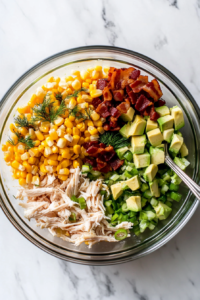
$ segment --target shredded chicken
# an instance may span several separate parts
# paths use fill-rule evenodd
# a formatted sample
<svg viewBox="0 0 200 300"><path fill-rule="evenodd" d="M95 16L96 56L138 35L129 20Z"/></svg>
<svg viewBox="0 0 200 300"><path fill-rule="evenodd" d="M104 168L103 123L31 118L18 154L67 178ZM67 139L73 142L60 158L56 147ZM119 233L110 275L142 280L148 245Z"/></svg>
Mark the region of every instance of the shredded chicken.
<svg viewBox="0 0 200 300"><path fill-rule="evenodd" d="M100 194L100 190L106 190L108 194L110 193L108 187L102 183L102 179L98 179L95 181L91 181L82 174L81 173L79 168L70 170L70 176L66 181L62 183L52 175L47 175L42 181L39 188L32 185L29 189L20 189L17 194L16 198L22 200L26 198L28 199L26 203L20 201L19 205L24 208L24 214L27 219L35 218L36 222L36 225L42 228L47 228L53 236L57 236L66 241L73 243L77 246L84 242L90 247L94 244L101 241L117 242L114 235L117 230L123 228L127 230L131 228L133 224L129 222L123 222L115 227L112 227L107 220L109 219L105 214L105 208L103 204L103 195ZM77 198L82 197L85 199L87 208L81 209L79 204L70 199L74 194ZM72 216L76 216L75 217L73 222Z"/></svg>

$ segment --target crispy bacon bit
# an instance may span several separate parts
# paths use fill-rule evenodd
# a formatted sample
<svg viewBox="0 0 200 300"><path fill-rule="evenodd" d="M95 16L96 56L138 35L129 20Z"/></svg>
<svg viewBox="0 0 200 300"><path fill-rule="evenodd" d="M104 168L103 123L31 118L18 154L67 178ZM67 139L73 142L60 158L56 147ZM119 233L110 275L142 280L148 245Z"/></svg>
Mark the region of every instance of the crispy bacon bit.
<svg viewBox="0 0 200 300"><path fill-rule="evenodd" d="M109 120L109 123L110 127L115 128L116 128L118 124L117 125L117 120L119 119L116 118L111 116Z"/></svg>
<svg viewBox="0 0 200 300"><path fill-rule="evenodd" d="M141 91L144 86L148 83L148 76L144 76L140 75L134 83L130 84L130 86L135 94L136 93L137 93Z"/></svg>
<svg viewBox="0 0 200 300"><path fill-rule="evenodd" d="M91 146L87 149L87 153L90 155L95 156L98 152L98 147L92 146Z"/></svg>
<svg viewBox="0 0 200 300"><path fill-rule="evenodd" d="M112 90L115 89L115 83L116 85L115 79L117 75L117 69L116 69L112 67L109 69L108 78L108 82L109 80L108 87L108 88Z"/></svg>
<svg viewBox="0 0 200 300"><path fill-rule="evenodd" d="M106 145L104 143L100 143L99 146L101 148L106 148Z"/></svg>
<svg viewBox="0 0 200 300"><path fill-rule="evenodd" d="M112 94L107 86L106 86L103 91L103 95L104 101L111 101L112 99Z"/></svg>
<svg viewBox="0 0 200 300"><path fill-rule="evenodd" d="M127 85L126 87L126 91L130 99L130 102L133 104L135 104L137 100L137 94L134 94L131 88L129 88L131 87Z"/></svg>
<svg viewBox="0 0 200 300"><path fill-rule="evenodd" d="M120 79L124 80L128 80L129 79L131 74L132 74L133 71L134 73L134 68L132 67L128 67L130 68L124 68L120 69Z"/></svg>
<svg viewBox="0 0 200 300"><path fill-rule="evenodd" d="M108 83L108 79L98 79L97 82L97 89L103 90L107 85Z"/></svg>
<svg viewBox="0 0 200 300"><path fill-rule="evenodd" d="M159 107L164 106L166 103L166 101L162 99L160 99L156 102L156 106Z"/></svg>
<svg viewBox="0 0 200 300"><path fill-rule="evenodd" d="M155 111L154 106L152 106L150 112L150 119L153 121L157 121L157 119L161 116L156 112Z"/></svg>
<svg viewBox="0 0 200 300"><path fill-rule="evenodd" d="M104 101L103 103L99 104L96 110L96 112L100 114L101 116L101 117L105 118L111 115L111 114L108 109L109 106L111 106L111 104L109 104L109 102Z"/></svg>
<svg viewBox="0 0 200 300"><path fill-rule="evenodd" d="M107 164L107 163L103 161L98 158L96 160L97 164L98 171L99 170L100 170L106 166Z"/></svg>
<svg viewBox="0 0 200 300"><path fill-rule="evenodd" d="M102 174L103 173L107 173L112 170L111 166L107 164L104 168L101 169Z"/></svg>
<svg viewBox="0 0 200 300"><path fill-rule="evenodd" d="M111 107L110 110L111 116L116 117L114 118L119 118L121 114L117 108L113 107Z"/></svg>
<svg viewBox="0 0 200 300"><path fill-rule="evenodd" d="M101 102L102 104L102 100L98 97L99 98L94 98L92 102L92 105L94 106L95 110Z"/></svg>
<svg viewBox="0 0 200 300"><path fill-rule="evenodd" d="M124 95L124 90L120 89L121 90L114 90L113 92L114 100L117 101L123 101Z"/></svg>
<svg viewBox="0 0 200 300"><path fill-rule="evenodd" d="M155 79L152 80L152 81L148 83L144 86L143 85L143 90L147 92L150 96L151 97L156 101L158 101L158 100L163 94L160 88L160 86L157 80Z"/></svg>
<svg viewBox="0 0 200 300"><path fill-rule="evenodd" d="M122 88L122 84L121 86L122 82L122 80L120 80L120 81L116 83L116 89L118 90Z"/></svg>
<svg viewBox="0 0 200 300"><path fill-rule="evenodd" d="M109 131L110 129L110 125L108 124L104 124L104 126L103 127L105 131Z"/></svg>
<svg viewBox="0 0 200 300"><path fill-rule="evenodd" d="M118 159L115 159L111 161L110 160L110 164L114 171L116 170L123 165L124 161L117 158Z"/></svg>
<svg viewBox="0 0 200 300"><path fill-rule="evenodd" d="M95 167L97 166L96 159L86 157L85 160L85 162L90 164L93 168L97 168Z"/></svg>
<svg viewBox="0 0 200 300"><path fill-rule="evenodd" d="M135 70L133 71L132 71L129 77L131 79L136 80L140 75L140 70Z"/></svg>
<svg viewBox="0 0 200 300"><path fill-rule="evenodd" d="M141 95L137 100L135 107L135 109L139 111L140 112L144 111L147 107L153 105L153 103L147 99L144 95Z"/></svg>
<svg viewBox="0 0 200 300"><path fill-rule="evenodd" d="M130 107L130 104L127 100L127 102L123 102L116 107L120 113L126 113Z"/></svg>
<svg viewBox="0 0 200 300"><path fill-rule="evenodd" d="M119 126L118 127L112 128L110 128L110 131L118 131L122 128Z"/></svg>

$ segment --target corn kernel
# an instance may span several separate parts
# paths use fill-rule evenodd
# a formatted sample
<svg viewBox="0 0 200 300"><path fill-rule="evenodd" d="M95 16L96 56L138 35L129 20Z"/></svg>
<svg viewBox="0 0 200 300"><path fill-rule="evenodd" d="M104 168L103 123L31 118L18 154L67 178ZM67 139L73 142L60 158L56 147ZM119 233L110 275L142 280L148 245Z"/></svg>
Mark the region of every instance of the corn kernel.
<svg viewBox="0 0 200 300"><path fill-rule="evenodd" d="M26 176L26 182L27 184L31 184L32 180L32 174L30 173L29 172Z"/></svg>
<svg viewBox="0 0 200 300"><path fill-rule="evenodd" d="M87 88L88 90L89 86L89 83L85 82L83 82L82 85L83 88Z"/></svg>
<svg viewBox="0 0 200 300"><path fill-rule="evenodd" d="M37 185L41 184L40 183L40 180L38 176L33 176L32 179L32 184Z"/></svg>
<svg viewBox="0 0 200 300"><path fill-rule="evenodd" d="M57 161L58 157L58 155L56 154L52 154L47 158L51 160Z"/></svg>
<svg viewBox="0 0 200 300"><path fill-rule="evenodd" d="M44 151L44 149L45 147L41 145L39 145L38 148L39 152L43 153Z"/></svg>
<svg viewBox="0 0 200 300"><path fill-rule="evenodd" d="M21 160L28 160L30 156L31 155L27 152L25 152L25 153L21 155Z"/></svg>
<svg viewBox="0 0 200 300"><path fill-rule="evenodd" d="M102 70L102 66L95 66L95 68L94 69L99 72L103 71Z"/></svg>
<svg viewBox="0 0 200 300"><path fill-rule="evenodd" d="M52 153L58 153L59 150L57 146L53 146L52 149Z"/></svg>
<svg viewBox="0 0 200 300"><path fill-rule="evenodd" d="M69 169L67 168L62 168L64 169L60 169L58 172L59 175L69 175Z"/></svg>
<svg viewBox="0 0 200 300"><path fill-rule="evenodd" d="M99 135L97 134L93 135L90 136L90 141L97 141L99 139Z"/></svg>
<svg viewBox="0 0 200 300"><path fill-rule="evenodd" d="M11 123L9 127L11 131L11 132L15 133L17 130L17 129L13 123Z"/></svg>
<svg viewBox="0 0 200 300"><path fill-rule="evenodd" d="M46 169L44 164L43 163L40 167L40 171L44 173L47 173L48 172L47 169Z"/></svg>
<svg viewBox="0 0 200 300"><path fill-rule="evenodd" d="M73 168L76 168L80 166L79 162L76 160L74 160L73 163Z"/></svg>
<svg viewBox="0 0 200 300"><path fill-rule="evenodd" d="M64 150L63 148L61 154L63 159L64 158L70 159L71 157L71 153L69 148L65 148Z"/></svg>
<svg viewBox="0 0 200 300"><path fill-rule="evenodd" d="M92 91L96 91L96 85L94 84L90 84L89 87L90 93Z"/></svg>
<svg viewBox="0 0 200 300"><path fill-rule="evenodd" d="M90 135L90 134L88 130L87 129L84 133L84 134L86 138L91 136Z"/></svg>
<svg viewBox="0 0 200 300"><path fill-rule="evenodd" d="M80 135L80 132L78 128L74 127L73 128L73 135Z"/></svg>
<svg viewBox="0 0 200 300"><path fill-rule="evenodd" d="M26 178L27 172L25 171L21 171L20 174L21 179L22 178Z"/></svg>
<svg viewBox="0 0 200 300"><path fill-rule="evenodd" d="M22 173L16 170L13 172L13 176L11 176L15 179L19 179L20 177L20 173Z"/></svg>
<svg viewBox="0 0 200 300"><path fill-rule="evenodd" d="M57 147L61 148L61 149L65 147L67 143L67 140L64 138L59 138L57 143Z"/></svg>
<svg viewBox="0 0 200 300"><path fill-rule="evenodd" d="M72 142L73 140L73 136L69 135L71 134L67 134L63 137L69 142Z"/></svg>
<svg viewBox="0 0 200 300"><path fill-rule="evenodd" d="M89 127L90 126L94 126L94 124L91 120L87 120L87 126Z"/></svg>
<svg viewBox="0 0 200 300"><path fill-rule="evenodd" d="M20 109L20 107L16 110L21 114L25 114L30 112L30 107L28 106L24 106L26 107L21 107Z"/></svg>
<svg viewBox="0 0 200 300"><path fill-rule="evenodd" d="M35 157L31 157L28 159L28 163L32 165L36 163L36 158Z"/></svg>
<svg viewBox="0 0 200 300"><path fill-rule="evenodd" d="M69 116L69 119L72 123L75 119L75 116Z"/></svg>
<svg viewBox="0 0 200 300"><path fill-rule="evenodd" d="M85 141L84 136L83 138L82 136L79 140L79 143L77 144L82 145Z"/></svg>
<svg viewBox="0 0 200 300"><path fill-rule="evenodd" d="M49 158L48 163L50 166L57 166L58 165L58 161L57 161L50 159Z"/></svg>
<svg viewBox="0 0 200 300"><path fill-rule="evenodd" d="M103 127L97 127L98 132L101 134L103 134L105 131Z"/></svg>
<svg viewBox="0 0 200 300"><path fill-rule="evenodd" d="M68 176L66 175L58 175L58 178L63 181L66 181L68 178Z"/></svg>
<svg viewBox="0 0 200 300"><path fill-rule="evenodd" d="M90 137L86 137L85 140L86 144L88 142L90 142Z"/></svg>
<svg viewBox="0 0 200 300"><path fill-rule="evenodd" d="M24 136L28 134L28 129L24 127L20 127L22 128L18 128L18 131Z"/></svg>
<svg viewBox="0 0 200 300"><path fill-rule="evenodd" d="M45 146L44 152L44 156L50 156L48 155L52 154L52 150L48 145L46 148Z"/></svg>
<svg viewBox="0 0 200 300"><path fill-rule="evenodd" d="M95 90L91 90L90 92L90 96L93 98L100 97L102 94L102 90L97 89Z"/></svg>
<svg viewBox="0 0 200 300"><path fill-rule="evenodd" d="M46 140L47 145L50 147L52 147L54 143L53 139L51 137L47 137Z"/></svg>
<svg viewBox="0 0 200 300"><path fill-rule="evenodd" d="M76 79L72 82L72 86L75 90L79 90L81 87L81 82L77 79Z"/></svg>
<svg viewBox="0 0 200 300"><path fill-rule="evenodd" d="M78 96L77 99L77 103L79 104L84 103L84 99L83 101L82 96Z"/></svg>
<svg viewBox="0 0 200 300"><path fill-rule="evenodd" d="M94 126L97 127L102 127L103 124L101 120L97 120L99 121L94 121Z"/></svg>
<svg viewBox="0 0 200 300"><path fill-rule="evenodd" d="M100 115L94 111L91 115L92 120L94 121L98 121L100 119Z"/></svg>
<svg viewBox="0 0 200 300"><path fill-rule="evenodd" d="M28 173L31 173L32 169L31 165L26 161L25 161L22 163L24 167Z"/></svg>
<svg viewBox="0 0 200 300"><path fill-rule="evenodd" d="M85 80L90 77L90 73L88 71L84 70L83 69L80 73L81 79L84 80Z"/></svg>
<svg viewBox="0 0 200 300"><path fill-rule="evenodd" d="M38 140L35 140L34 143L35 146L38 146L42 143Z"/></svg>
<svg viewBox="0 0 200 300"><path fill-rule="evenodd" d="M39 141L43 141L44 139L44 135L38 130L34 132L36 133L35 134L37 138Z"/></svg>
<svg viewBox="0 0 200 300"><path fill-rule="evenodd" d="M7 151L8 150L8 146L5 144L3 144L2 147L2 151Z"/></svg>
<svg viewBox="0 0 200 300"><path fill-rule="evenodd" d="M75 135L73 136L73 140L71 144L73 146L78 144L80 137L81 136Z"/></svg>
<svg viewBox="0 0 200 300"><path fill-rule="evenodd" d="M38 166L32 165L32 172L30 172L34 175L36 175L37 174L39 169Z"/></svg>
<svg viewBox="0 0 200 300"><path fill-rule="evenodd" d="M91 84L92 80L93 79L87 78L85 81L90 84Z"/></svg>
<svg viewBox="0 0 200 300"><path fill-rule="evenodd" d="M57 140L58 139L58 135L56 131L53 129L51 129L50 136L51 139L53 140Z"/></svg>
<svg viewBox="0 0 200 300"><path fill-rule="evenodd" d="M66 118L65 121L65 126L68 128L73 128L73 123L68 119L70 118Z"/></svg>
<svg viewBox="0 0 200 300"><path fill-rule="evenodd" d="M36 135L34 130L31 128L29 128L29 135L31 139L36 139Z"/></svg>
<svg viewBox="0 0 200 300"><path fill-rule="evenodd" d="M98 130L94 127L93 126L89 126L88 129L89 133L92 135L94 135L98 134Z"/></svg>
<svg viewBox="0 0 200 300"><path fill-rule="evenodd" d="M92 73L92 79L98 79L100 75L101 74L97 71L95 69Z"/></svg>
<svg viewBox="0 0 200 300"><path fill-rule="evenodd" d="M71 165L71 161L68 159L64 159L60 164L61 168L66 168Z"/></svg>
<svg viewBox="0 0 200 300"><path fill-rule="evenodd" d="M21 155L18 153L16 153L15 156L15 160L19 162L20 164L21 162Z"/></svg>
<svg viewBox="0 0 200 300"><path fill-rule="evenodd" d="M63 159L62 155L59 155L58 157L58 161L62 161Z"/></svg>
<svg viewBox="0 0 200 300"><path fill-rule="evenodd" d="M26 184L26 179L22 178L18 178L20 179L18 181L21 186L27 185Z"/></svg>
<svg viewBox="0 0 200 300"><path fill-rule="evenodd" d="M18 161L14 160L11 165L13 168L18 169L19 169L20 163Z"/></svg>
<svg viewBox="0 0 200 300"><path fill-rule="evenodd" d="M78 155L79 153L80 155L81 149L80 145L74 145L73 148L74 153Z"/></svg>
<svg viewBox="0 0 200 300"><path fill-rule="evenodd" d="M59 116L58 116L56 120L55 119L54 124L57 126L61 126L64 122L64 118L63 118Z"/></svg>

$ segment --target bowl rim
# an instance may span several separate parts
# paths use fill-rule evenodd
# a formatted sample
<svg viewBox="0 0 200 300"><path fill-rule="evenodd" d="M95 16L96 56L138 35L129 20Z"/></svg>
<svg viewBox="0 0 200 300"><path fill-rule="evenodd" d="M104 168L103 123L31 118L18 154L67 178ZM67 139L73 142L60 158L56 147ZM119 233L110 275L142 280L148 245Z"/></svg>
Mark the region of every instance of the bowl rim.
<svg viewBox="0 0 200 300"><path fill-rule="evenodd" d="M173 237L182 229L192 216L196 209L199 203L197 199L196 199L190 208L190 213L183 217L182 221L172 230L170 235L168 234L165 239L155 243L155 245L151 245L141 252L136 253L131 255L124 256L121 258L105 260L104 262L97 260L85 260L78 258L70 257L66 255L64 256L46 247L33 237L30 237L28 233L24 231L14 218L12 216L4 205L0 201L0 206L5 215L14 226L22 235L36 246L42 250L58 258L69 261L82 264L99 265L103 265L123 263L132 260L139 258L151 253L159 248L169 241ZM198 105L191 94L182 82L170 71L162 65L154 60L145 55L139 53L125 48L103 45L92 45L90 46L84 46L72 48L62 51L50 56L45 59L34 65L30 68L17 79L11 86L4 95L0 101L0 113L5 103L7 98L12 92L23 80L25 78L39 67L55 59L64 55L69 54L78 53L82 51L102 50L113 51L118 51L124 54L133 55L141 59L150 63L162 71L172 79L182 90L189 99L194 107L195 111L200 119L200 109ZM1 194L0 196L2 201Z"/></svg>

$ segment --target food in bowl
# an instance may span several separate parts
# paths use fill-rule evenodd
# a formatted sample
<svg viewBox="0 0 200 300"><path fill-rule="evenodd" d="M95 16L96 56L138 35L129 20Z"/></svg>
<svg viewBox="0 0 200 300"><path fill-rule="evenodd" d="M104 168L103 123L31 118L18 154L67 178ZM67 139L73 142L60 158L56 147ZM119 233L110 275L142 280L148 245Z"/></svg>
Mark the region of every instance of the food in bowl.
<svg viewBox="0 0 200 300"><path fill-rule="evenodd" d="M115 242L130 236L131 231L137 235L147 229L153 230L157 225L159 220L163 220L168 217L172 210L173 201L180 201L182 195L177 192L181 179L164 164L164 155L163 142L170 143L169 150L176 164L184 170L190 164L186 158L188 151L180 131L184 124L183 112L177 105L169 109L161 98L162 94L159 83L155 78L148 83L148 76L141 75L139 70L132 68L117 69L112 67L102 70L102 66L98 66L93 69L72 72L72 76L63 79L51 77L46 84L37 90L25 107L18 108L19 115L14 119L14 124L10 124L11 136L7 142L1 147L5 154L5 160L11 167L14 179L18 179L19 183L22 187L16 197L22 200L27 197L27 203L19 202L25 210L25 217L36 219L36 224L42 228L47 228L54 235L78 245L84 242L90 246L99 241L108 241Z"/></svg>

